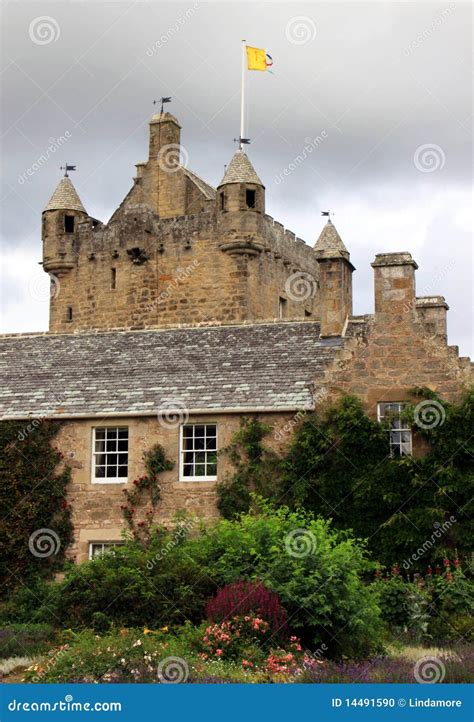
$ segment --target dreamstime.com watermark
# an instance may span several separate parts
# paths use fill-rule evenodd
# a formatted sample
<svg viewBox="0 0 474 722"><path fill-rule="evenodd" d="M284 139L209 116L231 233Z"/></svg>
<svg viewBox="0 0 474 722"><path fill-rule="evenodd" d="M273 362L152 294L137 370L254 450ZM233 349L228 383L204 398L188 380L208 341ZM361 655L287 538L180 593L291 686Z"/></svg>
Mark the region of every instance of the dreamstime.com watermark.
<svg viewBox="0 0 474 722"><path fill-rule="evenodd" d="M284 178L288 176L310 157L311 153L315 150L328 138L328 134L326 130L322 130L319 135L313 138L309 137L305 138L305 145L300 153L281 171L274 178L274 183L278 185L283 182Z"/></svg>
<svg viewBox="0 0 474 722"><path fill-rule="evenodd" d="M450 519L441 524L437 521L434 525L435 529L430 538L425 541L417 550L417 551L408 558L403 561L402 565L405 570L409 570L412 565L424 556L424 554L430 550L457 521L456 516L451 515Z"/></svg>
<svg viewBox="0 0 474 722"><path fill-rule="evenodd" d="M26 182L49 161L52 156L73 136L67 129L64 134L56 138L51 137L48 141L49 144L45 151L37 158L33 164L18 176L17 182L22 185Z"/></svg>
<svg viewBox="0 0 474 722"><path fill-rule="evenodd" d="M170 282L165 290L161 291L156 299L145 307L144 311L148 313L156 309L159 304L169 300L180 286L185 283L194 272L200 264L196 258L190 265L184 268L178 267L176 277L170 280Z"/></svg>
<svg viewBox="0 0 474 722"><path fill-rule="evenodd" d="M8 710L12 712L122 712L122 704L119 702L73 702L73 695L65 695L64 700L59 700L55 702L34 702L36 701L26 702L18 701L14 698L8 705Z"/></svg>
<svg viewBox="0 0 474 722"><path fill-rule="evenodd" d="M174 37L186 23L187 21L191 19L200 7L199 3L194 3L194 5L189 8L176 19L175 23L166 30L151 46L147 48L146 53L147 57L152 57Z"/></svg>
<svg viewBox="0 0 474 722"><path fill-rule="evenodd" d="M156 564L164 559L170 551L172 551L199 523L198 519L193 518L180 523L174 534L172 539L164 546L158 552L152 559L148 560L146 567L150 572Z"/></svg>
<svg viewBox="0 0 474 722"><path fill-rule="evenodd" d="M407 48L405 48L404 53L406 57L410 56L412 52L420 48L424 42L432 37L434 33L438 31L447 19L453 14L456 9L456 3L452 2L449 6L445 8L438 14L427 28L426 28L413 39Z"/></svg>

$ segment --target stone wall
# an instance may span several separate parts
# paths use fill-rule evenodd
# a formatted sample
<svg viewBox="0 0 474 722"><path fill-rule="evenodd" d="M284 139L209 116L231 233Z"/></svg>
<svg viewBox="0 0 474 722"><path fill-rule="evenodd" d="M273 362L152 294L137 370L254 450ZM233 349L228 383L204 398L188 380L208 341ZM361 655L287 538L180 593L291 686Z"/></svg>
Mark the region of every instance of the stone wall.
<svg viewBox="0 0 474 722"><path fill-rule="evenodd" d="M88 558L89 542L120 541L126 528L120 507L124 502L123 489L132 487L133 480L144 474L143 453L159 442L164 448L168 457L176 463L174 469L160 475L161 497L157 510L156 521L169 523L179 509L206 519L216 518L218 514L216 503L216 481L179 482L179 427L171 428L159 423L158 417L112 418L93 420L71 420L64 423L56 439L56 445L65 456L65 462L72 467L72 477L68 499L72 505L75 540L68 553L70 557L79 562ZM127 483L92 483L92 428L104 426L127 426L129 430L129 466ZM218 423L218 448L222 449L229 444L233 435L239 429L240 419L238 414L212 414L190 418L188 423ZM275 432L269 435L267 443L278 451L283 448L289 437L286 425L295 417L290 412L285 414L265 414L265 422L275 426ZM222 455L218 460L218 481L222 481L233 468L226 456Z"/></svg>

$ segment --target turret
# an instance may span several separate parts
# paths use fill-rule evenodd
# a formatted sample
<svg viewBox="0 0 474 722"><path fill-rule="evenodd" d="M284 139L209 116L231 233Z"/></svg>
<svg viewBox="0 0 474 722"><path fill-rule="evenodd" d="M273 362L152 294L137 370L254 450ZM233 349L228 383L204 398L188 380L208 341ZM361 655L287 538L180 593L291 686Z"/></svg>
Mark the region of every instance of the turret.
<svg viewBox="0 0 474 722"><path fill-rule="evenodd" d="M58 185L43 212L42 217L43 263L44 270L57 276L63 275L75 266L77 257L78 224L87 221L89 217L69 177L65 176Z"/></svg>
<svg viewBox="0 0 474 722"><path fill-rule="evenodd" d="M350 255L330 218L322 231L314 247L315 254L319 264L320 274L320 302L321 336L340 336L343 331L346 321L352 314L352 273L355 269L350 260Z"/></svg>
<svg viewBox="0 0 474 722"><path fill-rule="evenodd" d="M242 150L238 150L234 155L217 189L217 213L219 232L223 239L222 250L252 254L260 252L263 248L263 228L265 209L265 188L248 157Z"/></svg>

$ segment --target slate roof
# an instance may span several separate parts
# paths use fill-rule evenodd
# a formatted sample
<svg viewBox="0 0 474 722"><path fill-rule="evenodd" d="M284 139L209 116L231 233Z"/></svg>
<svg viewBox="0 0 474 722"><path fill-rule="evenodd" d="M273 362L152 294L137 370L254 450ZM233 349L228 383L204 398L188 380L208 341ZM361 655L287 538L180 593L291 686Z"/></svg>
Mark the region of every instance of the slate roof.
<svg viewBox="0 0 474 722"><path fill-rule="evenodd" d="M321 233L314 247L315 250L329 255L349 255L348 251L343 242L337 230L331 220L328 220Z"/></svg>
<svg viewBox="0 0 474 722"><path fill-rule="evenodd" d="M73 417L156 414L159 409L216 410L293 410L313 407L313 395L320 390L324 368L331 361L342 344L342 339L319 339L319 325L314 322L271 322L261 324L138 331L84 332L73 334L39 334L0 336L0 370L2 381L0 393L0 418Z"/></svg>
<svg viewBox="0 0 474 722"><path fill-rule="evenodd" d="M59 183L44 210L76 210L86 213L85 209L72 182L69 177L63 177Z"/></svg>
<svg viewBox="0 0 474 722"><path fill-rule="evenodd" d="M242 150L236 151L227 168L223 178L218 187L225 184L236 183L249 183L263 185L247 155Z"/></svg>
<svg viewBox="0 0 474 722"><path fill-rule="evenodd" d="M183 166L182 165L182 169L184 173L198 188L208 200L216 199L216 189L205 181L199 176L188 168Z"/></svg>

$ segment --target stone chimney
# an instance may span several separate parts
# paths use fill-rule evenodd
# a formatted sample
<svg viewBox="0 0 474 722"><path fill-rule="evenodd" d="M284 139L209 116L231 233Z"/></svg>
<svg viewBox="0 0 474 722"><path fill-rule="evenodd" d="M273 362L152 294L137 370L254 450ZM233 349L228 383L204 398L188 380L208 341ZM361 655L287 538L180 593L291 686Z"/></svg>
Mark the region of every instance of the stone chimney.
<svg viewBox="0 0 474 722"><path fill-rule="evenodd" d="M449 307L443 296L428 296L416 298L415 303L417 314L424 326L427 332L446 343L447 341L447 311Z"/></svg>
<svg viewBox="0 0 474 722"><path fill-rule="evenodd" d="M151 201L154 208L161 218L168 218L180 216L186 214L186 180L180 161L181 148L180 139L181 127L175 117L167 112L154 115L150 120L149 150L149 158L145 169L139 170L137 176L144 185L145 194Z"/></svg>
<svg viewBox="0 0 474 722"><path fill-rule="evenodd" d="M314 247L315 254L318 261L320 274L319 279L319 304L320 312L321 336L326 337L342 335L347 320L352 314L352 273L355 269L350 260L350 255L331 220L328 220L319 237Z"/></svg>
<svg viewBox="0 0 474 722"><path fill-rule="evenodd" d="M174 146L178 151L177 156L179 161L180 136L181 128L177 119L171 113L167 113L153 115L150 121L149 146L149 160L158 160L160 152L166 146Z"/></svg>
<svg viewBox="0 0 474 722"><path fill-rule="evenodd" d="M415 271L418 267L410 253L406 252L377 254L374 261L371 265L374 269L375 299L375 313L402 314L415 309Z"/></svg>

